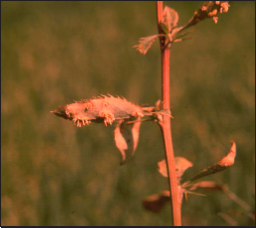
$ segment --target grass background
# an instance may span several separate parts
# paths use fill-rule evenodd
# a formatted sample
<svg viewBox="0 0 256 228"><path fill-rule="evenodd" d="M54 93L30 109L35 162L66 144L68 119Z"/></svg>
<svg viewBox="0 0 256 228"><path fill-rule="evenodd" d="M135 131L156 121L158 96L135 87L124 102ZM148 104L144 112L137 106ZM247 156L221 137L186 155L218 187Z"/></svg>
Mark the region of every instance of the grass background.
<svg viewBox="0 0 256 228"><path fill-rule="evenodd" d="M164 158L163 144L159 127L153 123L143 123L137 150L134 157L124 166L119 166L119 155L114 143L113 134L114 126L106 127L99 124L92 124L83 128L76 128L72 123L56 117L48 112L56 107L81 99L108 93L120 95L137 104L146 104L153 105L161 96L160 59L159 42L155 43L146 56L139 54L132 46L138 43L139 38L157 33L155 2L77 2L54 2L1 1L1 180L1 225L45 225L121 225L170 225L170 208L169 204L160 214L153 214L142 209L141 198L168 188L167 180L157 173L157 162ZM217 161L229 151L231 138L237 143L237 156L235 165L230 169L205 179L228 184L229 188L250 206L254 213L255 201L255 46L255 2L239 1L232 3L228 14L221 14L217 25L210 19L199 24L186 42L176 43L172 46L171 61L171 103L173 119L172 127L175 155L187 157L195 166L186 172L187 177ZM247 216L247 212L221 192L215 192L203 197L191 195L188 201L183 203L183 225L231 225L217 213L223 213L231 217L235 225L254 225L254 221ZM185 24L203 3L198 1L186 2L175 2L164 2L180 14L179 26Z"/></svg>

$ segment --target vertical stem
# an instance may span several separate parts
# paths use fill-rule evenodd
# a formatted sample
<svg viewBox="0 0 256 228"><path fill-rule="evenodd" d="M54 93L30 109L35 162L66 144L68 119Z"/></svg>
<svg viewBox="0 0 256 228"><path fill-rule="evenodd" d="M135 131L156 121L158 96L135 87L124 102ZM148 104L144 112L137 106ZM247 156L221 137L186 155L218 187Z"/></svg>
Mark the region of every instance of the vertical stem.
<svg viewBox="0 0 256 228"><path fill-rule="evenodd" d="M175 226L181 226L181 199L178 187L177 179L176 175L174 154L173 147L171 131L171 120L169 116L163 114L163 119L160 124L163 136L165 148L165 152L167 165L169 185L170 189L171 197L171 201L173 224ZM160 37L161 56L162 74L162 94L163 108L169 110L170 110L170 48L165 46L165 37ZM157 1L157 14L158 28L159 34L163 32L160 26L160 22L162 21L163 15L163 1Z"/></svg>

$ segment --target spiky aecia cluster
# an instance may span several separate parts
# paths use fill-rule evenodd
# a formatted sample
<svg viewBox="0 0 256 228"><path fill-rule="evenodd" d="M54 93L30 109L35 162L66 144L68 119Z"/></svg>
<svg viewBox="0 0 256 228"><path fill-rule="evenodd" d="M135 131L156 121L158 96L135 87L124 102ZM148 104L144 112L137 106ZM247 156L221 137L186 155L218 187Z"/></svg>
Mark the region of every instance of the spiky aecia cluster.
<svg viewBox="0 0 256 228"><path fill-rule="evenodd" d="M128 101L124 98L116 97L110 95L106 96L101 94L101 96L92 98L90 99L86 99L62 106L60 106L56 109L50 112L65 119L73 121L77 127L81 127L87 125L88 125L92 122L104 123L105 126L110 125L116 120L134 118L136 118L144 116L143 111L140 106L138 106Z"/></svg>

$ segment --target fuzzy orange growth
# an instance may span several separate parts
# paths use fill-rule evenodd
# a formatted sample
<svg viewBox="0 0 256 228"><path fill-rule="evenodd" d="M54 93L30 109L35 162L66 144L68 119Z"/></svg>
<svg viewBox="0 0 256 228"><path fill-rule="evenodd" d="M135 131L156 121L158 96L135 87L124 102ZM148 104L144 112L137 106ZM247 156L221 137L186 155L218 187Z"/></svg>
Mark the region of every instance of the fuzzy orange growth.
<svg viewBox="0 0 256 228"><path fill-rule="evenodd" d="M88 125L92 122L104 123L105 126L110 125L116 120L134 118L140 117L144 116L143 111L140 107L130 102L123 98L110 96L112 95L106 96L102 95L102 96L86 100L76 101L73 103L62 106L52 111L51 112L58 116L59 116L65 119L74 121L74 122L77 127L81 127L87 125Z"/></svg>

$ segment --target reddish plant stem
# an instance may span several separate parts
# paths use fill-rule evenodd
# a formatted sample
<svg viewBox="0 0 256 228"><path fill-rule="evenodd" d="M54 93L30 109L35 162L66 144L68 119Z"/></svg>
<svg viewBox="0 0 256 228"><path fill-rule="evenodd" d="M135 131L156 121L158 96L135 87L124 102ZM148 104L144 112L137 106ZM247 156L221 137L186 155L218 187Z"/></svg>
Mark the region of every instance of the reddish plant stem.
<svg viewBox="0 0 256 228"><path fill-rule="evenodd" d="M171 120L169 116L163 114L163 119L160 124L163 136L165 148L165 152L167 164L169 185L170 189L171 197L171 201L173 224L175 226L181 226L181 198L179 192L177 180L175 167L175 163L172 139L171 130ZM170 110L170 48L165 46L165 37L160 37L161 56L162 76L162 93L163 109ZM160 22L162 21L163 15L163 1L157 1L157 14L158 28L159 34L163 32L160 26Z"/></svg>

